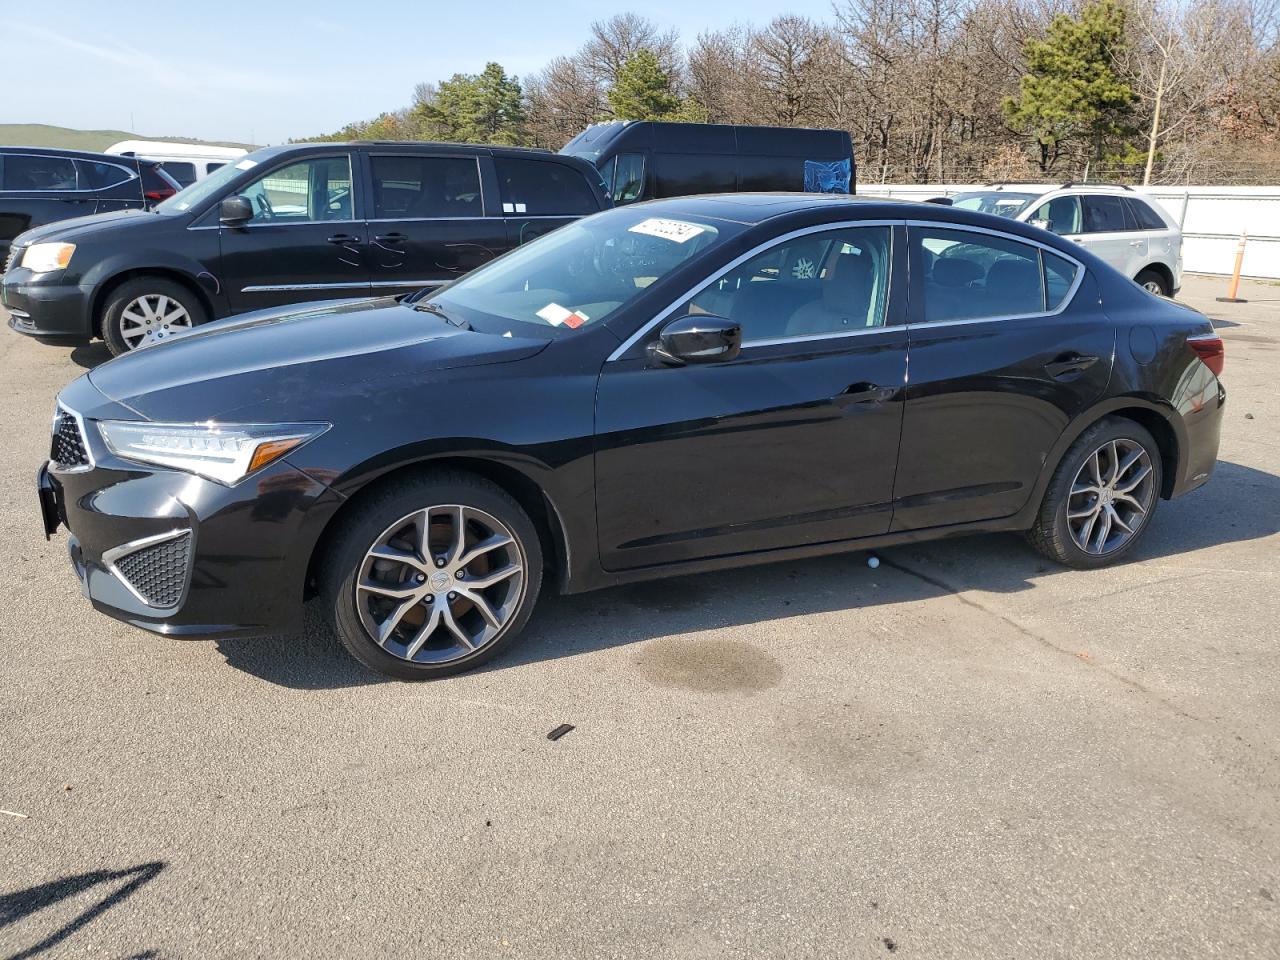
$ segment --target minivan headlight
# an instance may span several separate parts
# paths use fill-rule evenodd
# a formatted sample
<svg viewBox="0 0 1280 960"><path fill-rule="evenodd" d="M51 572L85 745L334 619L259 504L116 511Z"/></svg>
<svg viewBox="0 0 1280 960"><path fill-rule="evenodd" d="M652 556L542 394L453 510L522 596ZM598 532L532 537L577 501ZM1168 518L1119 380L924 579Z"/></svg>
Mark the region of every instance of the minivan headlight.
<svg viewBox="0 0 1280 960"><path fill-rule="evenodd" d="M98 429L108 449L114 454L124 459L153 464L196 474L229 486L233 485L325 432L331 425L327 423L248 424L192 423L152 423L129 421L98 421Z"/></svg>
<svg viewBox="0 0 1280 960"><path fill-rule="evenodd" d="M21 266L37 273L43 273L66 269L76 248L72 243L51 242L47 243L37 243L27 247L22 257Z"/></svg>

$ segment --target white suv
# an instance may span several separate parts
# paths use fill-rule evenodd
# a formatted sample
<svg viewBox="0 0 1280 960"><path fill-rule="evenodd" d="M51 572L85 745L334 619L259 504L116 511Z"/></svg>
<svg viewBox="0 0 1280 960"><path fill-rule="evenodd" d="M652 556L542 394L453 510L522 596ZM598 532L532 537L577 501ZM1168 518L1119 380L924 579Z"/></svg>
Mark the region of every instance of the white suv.
<svg viewBox="0 0 1280 960"><path fill-rule="evenodd" d="M1151 292L1168 297L1180 290L1182 273L1181 232L1175 221L1154 201L1123 186L1065 183L1061 185L993 184L982 190L959 193L950 199L955 207L1000 215L1039 226L1079 243Z"/></svg>

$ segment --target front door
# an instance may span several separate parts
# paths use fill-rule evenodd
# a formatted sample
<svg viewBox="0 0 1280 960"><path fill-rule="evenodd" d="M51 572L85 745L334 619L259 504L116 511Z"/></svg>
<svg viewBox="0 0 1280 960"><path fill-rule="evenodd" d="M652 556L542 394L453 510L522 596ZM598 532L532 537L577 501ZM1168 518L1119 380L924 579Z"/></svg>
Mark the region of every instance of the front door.
<svg viewBox="0 0 1280 960"><path fill-rule="evenodd" d="M368 257L373 290L383 293L402 293L446 283L489 261L507 250L506 226L501 215L486 216L476 155L435 155L376 151L370 155L372 217L369 222L370 243Z"/></svg>
<svg viewBox="0 0 1280 960"><path fill-rule="evenodd" d="M1099 398L1110 377L1115 337L1113 324L1097 308L1097 285L1080 264L1031 243L987 231L922 224L910 226L911 275L910 372L895 492L894 531L1006 517L1023 508L1051 450L1069 423Z"/></svg>
<svg viewBox="0 0 1280 960"><path fill-rule="evenodd" d="M344 152L295 161L268 171L239 192L249 200L255 215L246 225L219 227L221 256L218 278L225 288L233 313L304 301L365 295L371 290L366 262L367 231L358 209L350 155Z"/></svg>
<svg viewBox="0 0 1280 960"><path fill-rule="evenodd" d="M906 377L906 337L901 314L905 290L905 257L894 270L895 230L886 224L809 232L773 246L715 279L669 315L707 313L739 321L745 338L740 358L730 362L667 367L644 350L657 331L602 368L597 400L597 520L604 568L615 570L881 534L888 531Z"/></svg>

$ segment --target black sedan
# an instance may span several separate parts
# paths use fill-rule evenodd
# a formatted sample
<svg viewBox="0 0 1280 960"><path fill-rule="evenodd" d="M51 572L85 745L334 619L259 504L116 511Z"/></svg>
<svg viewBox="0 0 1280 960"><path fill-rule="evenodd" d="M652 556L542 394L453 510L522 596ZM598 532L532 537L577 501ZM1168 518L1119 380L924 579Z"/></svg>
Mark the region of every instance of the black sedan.
<svg viewBox="0 0 1280 960"><path fill-rule="evenodd" d="M318 595L342 642L365 665L400 678L427 678L473 667L507 647L529 619L545 580L565 594L631 581L982 531L1025 531L1040 552L1071 567L1097 567L1127 556L1150 524L1159 501L1200 487L1214 470L1224 400L1221 341L1203 315L1146 292L1087 252L1038 228L943 206L801 195L730 195L662 201L606 212L565 227L427 295L271 312L223 321L106 364L68 386L58 398L51 460L38 479L46 531L67 525L73 565L94 607L141 627L177 637L290 631L307 596Z"/></svg>

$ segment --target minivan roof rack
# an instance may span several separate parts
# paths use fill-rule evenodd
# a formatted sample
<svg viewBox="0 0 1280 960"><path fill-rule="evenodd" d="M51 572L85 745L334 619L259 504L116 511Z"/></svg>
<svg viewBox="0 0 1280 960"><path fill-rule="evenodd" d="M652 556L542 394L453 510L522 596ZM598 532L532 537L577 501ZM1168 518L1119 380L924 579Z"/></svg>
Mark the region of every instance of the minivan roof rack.
<svg viewBox="0 0 1280 960"><path fill-rule="evenodd" d="M1125 190L1132 191L1132 187L1126 184L1117 183L1095 182L1069 182L1062 184L1061 189L1076 187L1103 188L1115 188Z"/></svg>

